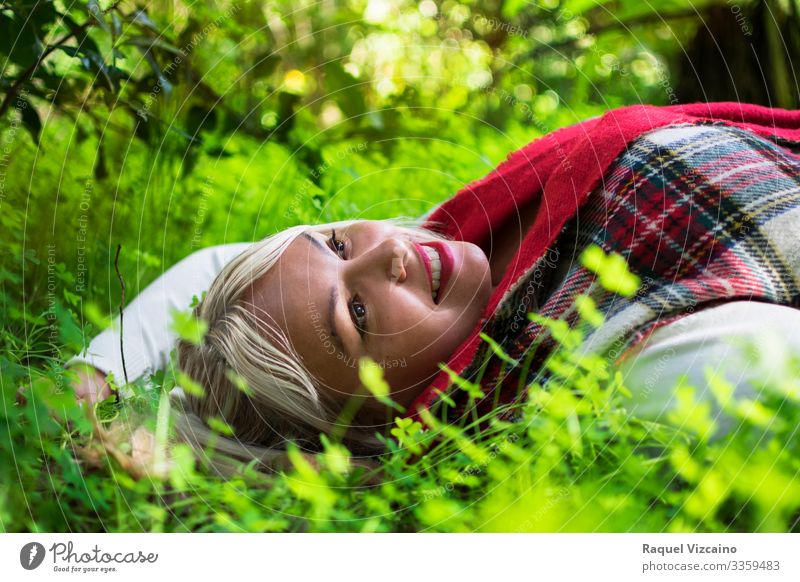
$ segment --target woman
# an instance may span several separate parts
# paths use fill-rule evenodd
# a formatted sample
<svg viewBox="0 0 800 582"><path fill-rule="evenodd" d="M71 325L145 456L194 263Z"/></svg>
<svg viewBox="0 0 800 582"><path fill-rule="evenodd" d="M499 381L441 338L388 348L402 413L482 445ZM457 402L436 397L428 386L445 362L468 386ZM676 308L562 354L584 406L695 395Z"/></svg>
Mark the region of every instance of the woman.
<svg viewBox="0 0 800 582"><path fill-rule="evenodd" d="M632 412L658 419L671 405L671 388L682 373L701 387L705 365L740 366L735 382L741 394L754 393L757 377L753 362L729 345L731 337L754 338L767 327L790 348L800 348L800 239L800 162L794 152L800 142L800 113L732 103L660 107L637 106L620 109L550 134L511 154L496 170L439 206L419 229L411 223L359 221L288 229L255 244L217 247L196 253L166 273L131 304L126 313L126 362L131 380L165 363L173 341L166 324L169 304L183 308L204 285L188 276L202 273L209 281L221 269L195 313L210 324L203 344L178 341L178 362L184 373L205 389L206 397L175 394L186 413L178 427L188 439L204 443L209 434L201 419L218 416L234 428L235 439L216 439L217 449L243 459L255 455L269 464L288 438L318 447L318 433L343 431L352 450L369 455L382 449L375 432L386 425L387 405L363 391L358 378L358 359L366 355L382 366L394 400L414 419L421 409L440 405L447 393L457 400L447 415L455 421L465 410L441 362L454 372L492 388L478 406L481 411L518 400L532 378L544 379L544 363L556 344L541 324L526 317L528 311L575 324L579 294L591 295L607 322L586 339L585 349L609 354L619 363L633 392ZM577 258L591 244L623 255L643 283L630 298L606 291ZM74 358L121 378L117 336L109 329L91 343L88 356ZM109 394L100 374L86 374L78 393L91 400ZM497 357L479 332L493 338L519 366ZM248 383L248 394L239 388L229 367ZM346 402L361 403L354 417Z"/></svg>

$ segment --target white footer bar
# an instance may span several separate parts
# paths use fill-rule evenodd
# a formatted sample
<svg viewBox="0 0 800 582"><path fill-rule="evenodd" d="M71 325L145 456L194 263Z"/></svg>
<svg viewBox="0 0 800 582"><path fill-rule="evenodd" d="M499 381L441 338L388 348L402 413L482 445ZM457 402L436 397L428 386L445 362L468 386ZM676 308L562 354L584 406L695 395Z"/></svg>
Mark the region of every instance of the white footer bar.
<svg viewBox="0 0 800 582"><path fill-rule="evenodd" d="M114 581L185 580L212 580L244 582L251 580L317 580L327 582L452 580L489 582L514 578L524 580L549 580L557 577L569 580L764 580L769 581L800 580L800 534L5 534L0 536L0 580L66 580L93 579Z"/></svg>

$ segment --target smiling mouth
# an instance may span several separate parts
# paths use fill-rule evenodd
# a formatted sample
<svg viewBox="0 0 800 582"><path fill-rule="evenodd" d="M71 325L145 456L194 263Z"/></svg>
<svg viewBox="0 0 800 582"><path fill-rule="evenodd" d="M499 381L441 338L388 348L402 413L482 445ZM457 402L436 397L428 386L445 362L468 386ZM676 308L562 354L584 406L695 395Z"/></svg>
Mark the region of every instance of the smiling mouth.
<svg viewBox="0 0 800 582"><path fill-rule="evenodd" d="M424 246L422 247L428 256L431 272L432 295L434 302L436 302L440 286L441 274L441 267L442 265L439 253L434 249L428 246Z"/></svg>

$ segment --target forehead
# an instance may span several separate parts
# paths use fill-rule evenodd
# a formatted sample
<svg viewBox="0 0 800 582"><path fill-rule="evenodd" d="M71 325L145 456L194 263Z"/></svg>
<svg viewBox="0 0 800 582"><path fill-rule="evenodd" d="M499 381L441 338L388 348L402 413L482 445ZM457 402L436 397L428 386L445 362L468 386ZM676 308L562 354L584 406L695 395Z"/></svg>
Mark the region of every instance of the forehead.
<svg viewBox="0 0 800 582"><path fill-rule="evenodd" d="M310 321L309 315L315 308L327 308L327 304L320 306L321 301L329 292L332 279L327 276L335 274L335 267L322 250L305 236L301 234L291 242L272 268L260 278L253 282L252 291L252 300L256 307L275 321L285 331L290 331L303 321Z"/></svg>

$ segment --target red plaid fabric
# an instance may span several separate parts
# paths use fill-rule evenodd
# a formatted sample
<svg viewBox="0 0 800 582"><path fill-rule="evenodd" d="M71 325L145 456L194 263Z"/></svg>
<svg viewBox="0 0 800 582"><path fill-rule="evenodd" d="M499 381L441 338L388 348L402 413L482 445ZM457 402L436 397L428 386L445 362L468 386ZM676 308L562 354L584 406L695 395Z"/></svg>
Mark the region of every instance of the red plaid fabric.
<svg viewBox="0 0 800 582"><path fill-rule="evenodd" d="M488 388L487 397L478 404L479 413L519 397L529 382L546 382L544 362L556 346L548 331L525 317L528 310L577 325L576 297L580 294L592 295L607 323L586 338L586 348L616 357L659 326L699 309L734 299L748 299L800 306L797 274L800 270L800 221L800 163L794 151L800 139L798 111L792 113L779 128L707 118L683 119L641 132L628 140L604 168L587 195L571 197L576 207L544 247L536 237L543 221L565 211L549 202L550 216L537 218L515 262L523 266L507 274L474 335L483 330L520 364L515 367L494 356L487 343L472 336L447 363L455 372ZM624 298L604 291L594 276L577 262L580 252L591 243L624 256L643 284L633 298ZM416 417L419 408L440 406L445 392L458 404L446 413L452 421L464 414L465 394L442 375L413 404L407 416ZM591 129L576 133L573 125L570 141L558 136L551 141L571 149L562 162L587 143L578 134L592 135ZM609 116L592 121L595 137L592 146L607 153L596 131ZM544 197L554 190L552 173L544 182ZM486 233L478 227L473 242ZM763 120L765 111L777 111L755 108ZM591 174L591 166L584 165L585 172ZM528 262L519 259L535 254Z"/></svg>

